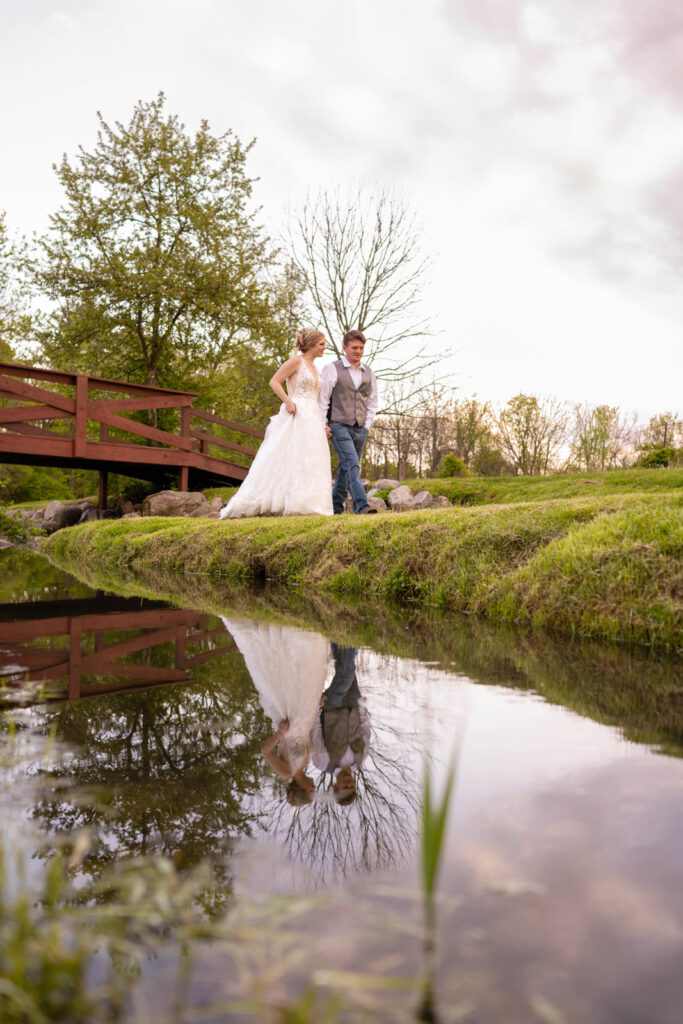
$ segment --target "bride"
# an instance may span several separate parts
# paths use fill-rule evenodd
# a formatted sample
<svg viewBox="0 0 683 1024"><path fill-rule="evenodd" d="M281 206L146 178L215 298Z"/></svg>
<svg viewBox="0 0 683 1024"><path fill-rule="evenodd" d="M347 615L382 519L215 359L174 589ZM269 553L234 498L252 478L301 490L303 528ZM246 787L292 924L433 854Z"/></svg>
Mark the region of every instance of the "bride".
<svg viewBox="0 0 683 1024"><path fill-rule="evenodd" d="M318 403L321 381L313 362L325 352L325 337L319 330L303 328L296 335L297 352L280 367L270 381L270 386L283 403L278 414L271 418L262 443L247 475L238 491L221 511L220 519L262 515L333 515L331 490L332 481L329 449L322 415ZM287 381L287 393L282 387Z"/></svg>

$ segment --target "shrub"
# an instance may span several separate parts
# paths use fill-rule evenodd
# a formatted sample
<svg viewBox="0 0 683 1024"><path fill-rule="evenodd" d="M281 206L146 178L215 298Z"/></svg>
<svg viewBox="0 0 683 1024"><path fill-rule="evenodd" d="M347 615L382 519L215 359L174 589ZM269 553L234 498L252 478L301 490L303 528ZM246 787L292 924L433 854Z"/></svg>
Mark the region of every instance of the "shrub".
<svg viewBox="0 0 683 1024"><path fill-rule="evenodd" d="M642 455L638 461L640 465L646 468L661 468L676 467L682 459L683 455L683 450L667 446L641 446Z"/></svg>
<svg viewBox="0 0 683 1024"><path fill-rule="evenodd" d="M468 476L468 470L466 465L462 459L452 454L446 454L441 463L438 473L439 478L460 477Z"/></svg>

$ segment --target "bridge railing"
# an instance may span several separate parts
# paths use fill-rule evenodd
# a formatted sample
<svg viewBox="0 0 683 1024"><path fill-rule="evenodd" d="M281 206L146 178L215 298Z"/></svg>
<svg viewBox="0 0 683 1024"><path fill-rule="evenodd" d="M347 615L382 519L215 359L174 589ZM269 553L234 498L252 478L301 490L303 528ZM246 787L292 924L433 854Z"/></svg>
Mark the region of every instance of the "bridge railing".
<svg viewBox="0 0 683 1024"><path fill-rule="evenodd" d="M14 608L0 605L0 707L19 698L24 702L87 698L106 693L123 693L171 684L192 682L193 670L202 663L238 651L222 623L205 613L171 608L159 603L117 598L63 602L59 605L44 603L34 606L34 618L13 619ZM33 607L29 604L21 609L30 614Z"/></svg>
<svg viewBox="0 0 683 1024"><path fill-rule="evenodd" d="M252 446L238 443L235 434L262 439L263 430L225 419L192 407L193 393L79 374L0 362L0 451L3 447L3 434L13 434L12 450L78 459L97 459L99 446L107 446L107 459L125 461L142 448L155 448L154 464L182 465L187 462L178 454L195 452L207 459L225 459L225 450L239 454L239 465L247 465L257 450ZM174 431L130 418L129 413L154 412L173 409L179 410L179 429ZM213 430L192 428L194 418L215 425ZM216 426L230 435L225 437L216 433ZM57 391L43 387L44 383L56 385ZM183 474L187 486L187 472L181 468L181 487ZM109 397L117 393L127 397Z"/></svg>

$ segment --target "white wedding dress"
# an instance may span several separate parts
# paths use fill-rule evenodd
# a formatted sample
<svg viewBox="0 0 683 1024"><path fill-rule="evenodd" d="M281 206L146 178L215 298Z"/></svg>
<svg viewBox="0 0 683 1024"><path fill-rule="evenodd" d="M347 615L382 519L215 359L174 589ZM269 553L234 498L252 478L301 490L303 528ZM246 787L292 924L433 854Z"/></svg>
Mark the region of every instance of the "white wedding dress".
<svg viewBox="0 0 683 1024"><path fill-rule="evenodd" d="M318 401L321 386L320 379L302 357L291 397L296 405L296 414L290 415L283 404L278 414L272 417L265 433L265 437L239 490L221 511L220 518L232 518L263 515L305 515L309 514L332 515L332 481L329 449Z"/></svg>
<svg viewBox="0 0 683 1024"><path fill-rule="evenodd" d="M311 732L314 720L319 713L319 703L325 684L328 666L329 642L322 634L245 619L221 618L243 657L264 711L272 721L274 731L283 719L288 719L289 727L285 736L287 757L294 772L306 768L312 751Z"/></svg>

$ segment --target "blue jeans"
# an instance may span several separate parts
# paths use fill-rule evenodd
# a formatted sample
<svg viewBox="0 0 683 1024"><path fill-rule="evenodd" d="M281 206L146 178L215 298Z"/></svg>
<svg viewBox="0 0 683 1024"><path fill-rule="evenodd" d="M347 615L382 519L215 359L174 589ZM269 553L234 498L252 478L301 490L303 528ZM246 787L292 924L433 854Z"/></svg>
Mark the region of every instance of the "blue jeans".
<svg viewBox="0 0 683 1024"><path fill-rule="evenodd" d="M363 427L344 424L330 420L331 441L340 461L332 493L334 514L343 513L347 492L350 492L353 500L353 509L356 514L363 512L369 505L366 493L360 479L360 458L369 432Z"/></svg>

